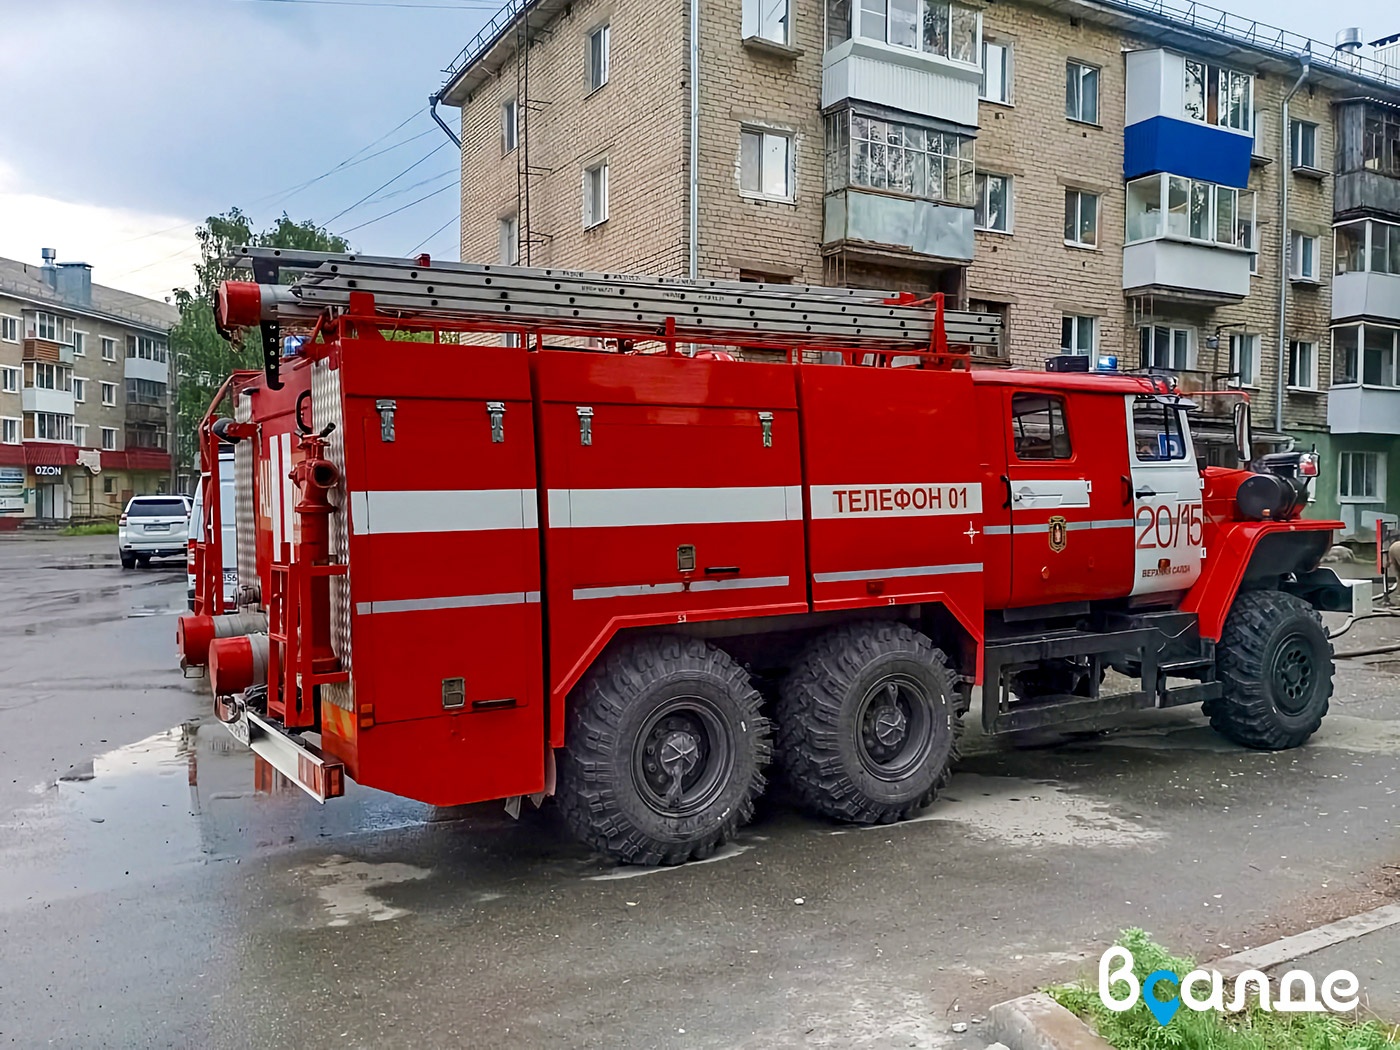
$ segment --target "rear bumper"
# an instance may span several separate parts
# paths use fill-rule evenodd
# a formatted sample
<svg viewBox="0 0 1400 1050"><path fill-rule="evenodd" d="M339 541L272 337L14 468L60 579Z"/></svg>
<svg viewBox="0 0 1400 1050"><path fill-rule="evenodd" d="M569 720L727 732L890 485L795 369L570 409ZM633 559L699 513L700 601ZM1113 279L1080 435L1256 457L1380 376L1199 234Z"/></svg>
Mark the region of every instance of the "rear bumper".
<svg viewBox="0 0 1400 1050"><path fill-rule="evenodd" d="M139 542L135 543L121 543L119 550L123 553L154 557L165 557L186 556L186 550L184 546L172 546L167 542L156 544Z"/></svg>
<svg viewBox="0 0 1400 1050"><path fill-rule="evenodd" d="M343 763L247 708L241 701L226 697L214 697L214 713L234 736L318 802L343 795L346 776Z"/></svg>

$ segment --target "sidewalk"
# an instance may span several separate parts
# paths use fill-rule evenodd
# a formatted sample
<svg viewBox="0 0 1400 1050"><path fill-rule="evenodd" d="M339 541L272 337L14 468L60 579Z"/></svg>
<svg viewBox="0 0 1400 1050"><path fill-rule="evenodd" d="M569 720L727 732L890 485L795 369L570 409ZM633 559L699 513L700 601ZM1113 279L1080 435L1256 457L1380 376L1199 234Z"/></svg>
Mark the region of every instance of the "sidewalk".
<svg viewBox="0 0 1400 1050"><path fill-rule="evenodd" d="M1271 977L1278 977L1292 969L1302 969L1312 974L1319 984L1327 974L1340 969L1350 970L1359 981L1360 1016L1364 1019L1373 1018L1393 1024L1400 1024L1400 924L1369 932L1358 938L1329 947L1272 968L1268 971Z"/></svg>

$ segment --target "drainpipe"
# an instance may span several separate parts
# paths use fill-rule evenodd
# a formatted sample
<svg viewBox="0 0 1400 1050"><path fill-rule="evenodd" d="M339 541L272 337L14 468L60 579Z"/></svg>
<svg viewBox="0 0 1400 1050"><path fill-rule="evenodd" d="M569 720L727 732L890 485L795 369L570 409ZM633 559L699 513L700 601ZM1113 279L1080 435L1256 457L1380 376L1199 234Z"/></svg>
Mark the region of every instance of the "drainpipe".
<svg viewBox="0 0 1400 1050"><path fill-rule="evenodd" d="M1283 433L1284 394L1287 370L1287 349L1286 318L1288 290L1287 254L1289 249L1288 206L1291 166L1291 132L1289 120L1289 102L1306 80L1310 71L1310 51L1305 51L1299 57L1301 68L1299 77L1284 97L1281 104L1280 208L1280 241L1278 253L1278 369L1276 375L1276 392L1274 418L1275 430Z"/></svg>
<svg viewBox="0 0 1400 1050"><path fill-rule="evenodd" d="M433 93L428 99L430 106L430 115L433 119L452 141L457 148L461 150L461 141L459 137L451 128L438 114L436 108L440 100L440 93Z"/></svg>
<svg viewBox="0 0 1400 1050"><path fill-rule="evenodd" d="M699 27L699 0L689 0L689 64L690 86L689 181L689 254L688 259L689 277L693 280L698 278L699 176L698 170L699 154L700 95L699 90L700 62Z"/></svg>

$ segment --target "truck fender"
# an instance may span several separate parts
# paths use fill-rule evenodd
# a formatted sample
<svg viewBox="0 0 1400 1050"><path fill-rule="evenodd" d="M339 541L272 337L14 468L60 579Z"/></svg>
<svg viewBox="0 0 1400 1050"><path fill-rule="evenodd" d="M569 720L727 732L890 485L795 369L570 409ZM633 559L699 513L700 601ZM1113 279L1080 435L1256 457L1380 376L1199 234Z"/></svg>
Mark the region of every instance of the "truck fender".
<svg viewBox="0 0 1400 1050"><path fill-rule="evenodd" d="M1291 576L1310 576L1331 544L1333 531L1341 526L1339 522L1301 520L1290 522L1231 522L1220 527L1208 546L1209 552L1200 578L1187 593L1180 608L1197 616L1201 637L1216 641L1220 640L1226 618L1237 594L1242 587L1262 584L1278 588ZM1311 602L1310 593L1327 594L1330 600L1340 600L1340 593L1320 585L1297 592Z"/></svg>

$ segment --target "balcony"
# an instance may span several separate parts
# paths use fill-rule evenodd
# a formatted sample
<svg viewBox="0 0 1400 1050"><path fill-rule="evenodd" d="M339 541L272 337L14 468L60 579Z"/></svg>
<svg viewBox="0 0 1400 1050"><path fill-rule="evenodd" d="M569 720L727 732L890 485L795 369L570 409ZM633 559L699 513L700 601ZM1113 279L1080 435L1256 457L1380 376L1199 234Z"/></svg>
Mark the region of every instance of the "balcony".
<svg viewBox="0 0 1400 1050"><path fill-rule="evenodd" d="M961 264L972 262L974 247L973 210L930 201L848 188L825 196L823 242L826 247L840 246L851 250L863 245L880 251L914 255Z"/></svg>
<svg viewBox="0 0 1400 1050"><path fill-rule="evenodd" d="M161 361L138 357L126 357L124 368L124 375L126 379L140 379L164 384L170 381L169 364L165 361Z"/></svg>
<svg viewBox="0 0 1400 1050"><path fill-rule="evenodd" d="M1131 296L1150 295L1169 301L1207 305L1240 302L1250 291L1250 251L1239 247L1163 237L1126 245L1123 251L1123 290Z"/></svg>
<svg viewBox="0 0 1400 1050"><path fill-rule="evenodd" d="M1339 216L1365 212L1371 212L1400 216L1400 177L1369 170L1351 170L1334 176L1334 213Z"/></svg>
<svg viewBox="0 0 1400 1050"><path fill-rule="evenodd" d="M1367 387L1359 385L1334 385L1330 389L1328 399L1328 425L1333 434L1375 434L1400 435L1400 389Z"/></svg>
<svg viewBox="0 0 1400 1050"><path fill-rule="evenodd" d="M72 364L74 360L73 346L46 339L31 337L24 338L22 346L22 360L55 363Z"/></svg>
<svg viewBox="0 0 1400 1050"><path fill-rule="evenodd" d="M866 102L935 118L971 128L978 126L978 99L981 77L980 70L942 58L868 39L855 38L843 42L825 53L822 74L822 108L827 109L847 100Z"/></svg>
<svg viewBox="0 0 1400 1050"><path fill-rule="evenodd" d="M1370 272L1349 272L1336 275L1332 283L1332 317L1334 321L1369 317L1400 321L1400 275Z"/></svg>
<svg viewBox="0 0 1400 1050"><path fill-rule="evenodd" d="M125 409L125 419L128 424L150 424L165 425L168 421L169 412L164 404L145 400L134 400L128 398Z"/></svg>
<svg viewBox="0 0 1400 1050"><path fill-rule="evenodd" d="M25 387L22 392L22 411L26 413L38 412L72 416L76 410L73 392L31 387Z"/></svg>

